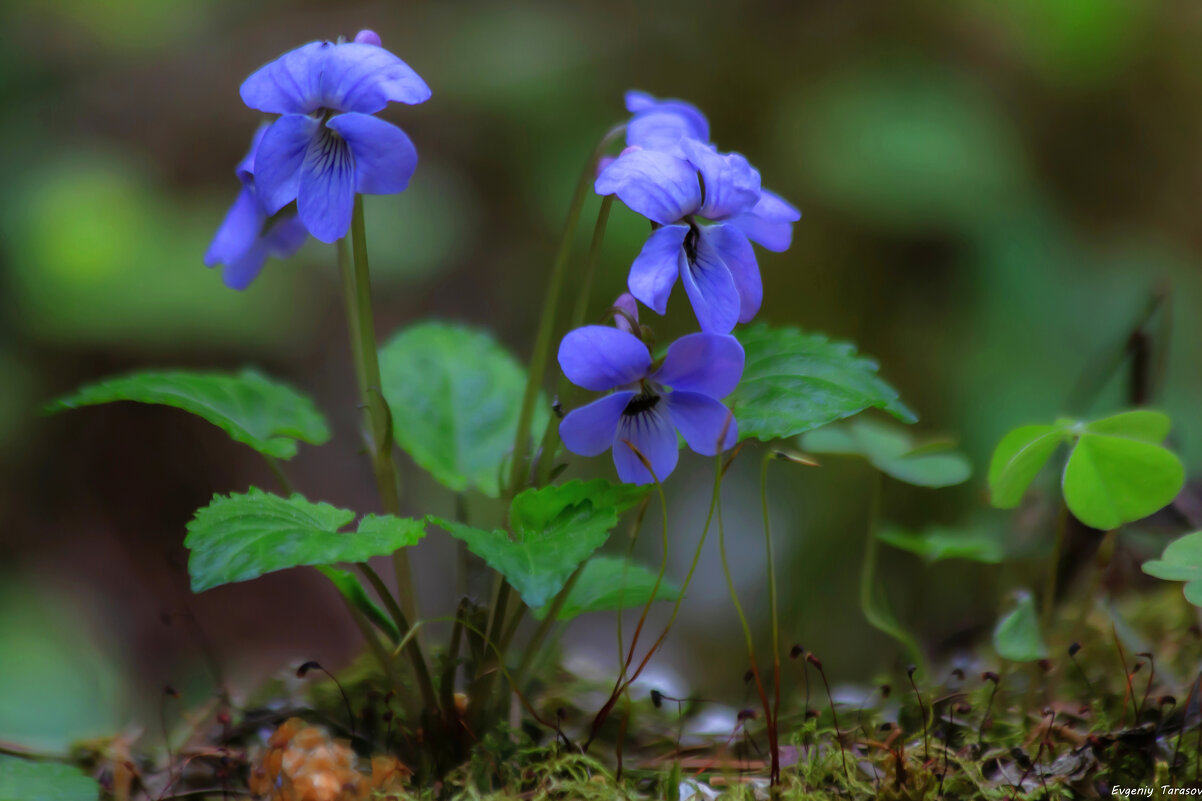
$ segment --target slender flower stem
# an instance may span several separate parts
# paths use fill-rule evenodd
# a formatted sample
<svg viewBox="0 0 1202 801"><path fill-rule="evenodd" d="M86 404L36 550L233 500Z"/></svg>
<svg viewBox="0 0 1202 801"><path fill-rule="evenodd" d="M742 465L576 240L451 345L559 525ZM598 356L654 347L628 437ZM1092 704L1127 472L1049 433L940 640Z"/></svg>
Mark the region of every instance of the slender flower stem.
<svg viewBox="0 0 1202 801"><path fill-rule="evenodd" d="M515 436L509 489L511 495L516 495L525 484L526 471L528 467L527 444L533 419L534 409L543 380L550 351L551 339L575 232L588 191L594 180L595 166L600 157L613 141L625 132L625 124L612 129L604 136L588 159L576 186L561 239L548 282L547 294L543 305Z"/></svg>
<svg viewBox="0 0 1202 801"><path fill-rule="evenodd" d="M689 586L697 568L716 508L723 472L723 456L719 454L716 458L716 467L714 487L706 520L689 568L676 600L671 614L664 628L655 642L647 651L636 669L626 678L624 683L618 685L608 701L595 716L592 726L593 737L599 731L621 692L638 678L646 667L652 657L666 639L678 614Z"/></svg>
<svg viewBox="0 0 1202 801"><path fill-rule="evenodd" d="M1055 606L1055 597L1057 590L1059 563L1068 528L1068 511L1067 506L1062 500L1057 516L1053 550L1048 567L1048 571L1046 576L1041 618L1041 627L1045 637L1049 633Z"/></svg>
<svg viewBox="0 0 1202 801"><path fill-rule="evenodd" d="M523 650L522 658L514 672L514 688L519 692L524 689L527 674L535 657L539 653L543 642L555 624L566 601L583 571L585 563L582 562L571 575L565 585L554 597L545 616L540 622Z"/></svg>
<svg viewBox="0 0 1202 801"><path fill-rule="evenodd" d="M647 618L666 573L668 558L668 511L665 496L660 482L648 463L646 466L653 478L661 506L662 528L662 552L661 565L647 601L644 606L631 641L627 657L622 667L622 671L618 679L617 692L621 692L626 673L633 661L634 653ZM634 542L632 541L629 551L633 552Z"/></svg>
<svg viewBox="0 0 1202 801"><path fill-rule="evenodd" d="M769 461L774 457L774 452L770 450L763 456L761 470L761 501L764 529L768 575L768 590L770 598L770 608L773 668L773 688L774 692L772 718L769 724L772 728L776 728L779 712L781 696L781 674L778 603L775 566L767 494L767 473Z"/></svg>
<svg viewBox="0 0 1202 801"><path fill-rule="evenodd" d="M339 594L373 654L380 665L381 669L385 676L392 685L406 711L406 715L412 720L420 720L420 711L407 686L399 680L393 668L389 654L380 642L375 631L365 616L347 599Z"/></svg>
<svg viewBox="0 0 1202 801"><path fill-rule="evenodd" d="M602 198L583 272L583 276L570 322L569 329L575 329L583 324L587 310L592 284L603 243L614 198L610 195ZM541 486L548 481L559 442L558 421L553 415L548 421L541 440L535 474L536 483ZM561 376L559 384L561 391L568 386Z"/></svg>
<svg viewBox="0 0 1202 801"><path fill-rule="evenodd" d="M382 393L372 303L370 276L363 211L362 198L356 195L351 226L353 265L346 257L346 245L340 244L339 253L353 354L361 402L366 410L369 449L379 495L385 512L397 516L400 512L399 483L392 452L393 441L390 415ZM401 608L408 619L416 619L417 611L407 548L396 550L393 556Z"/></svg>
<svg viewBox="0 0 1202 801"><path fill-rule="evenodd" d="M592 285L607 229L608 220L614 199L614 195L607 195L602 198L584 267L584 273L571 317L570 328L574 329L582 325L586 316Z"/></svg>
<svg viewBox="0 0 1202 801"><path fill-rule="evenodd" d="M265 454L265 460L281 487L285 494L291 496L295 491L291 482L279 462L276 458Z"/></svg>
<svg viewBox="0 0 1202 801"><path fill-rule="evenodd" d="M752 635L743 609L739 600L730 569L725 546L725 535L720 496L717 501L717 515L719 535L719 550L726 584L744 634L746 647L750 663L750 667L765 715L770 748L770 783L775 786L779 780L779 752L774 715L759 673Z"/></svg>
<svg viewBox="0 0 1202 801"><path fill-rule="evenodd" d="M861 611L872 626L891 637L903 647L911 663L924 675L929 675L927 661L917 640L887 611L882 600L880 609L877 604L878 580L876 575L879 551L877 535L880 520L884 483L883 473L874 471L872 492L870 502L864 554L860 577L860 599Z"/></svg>

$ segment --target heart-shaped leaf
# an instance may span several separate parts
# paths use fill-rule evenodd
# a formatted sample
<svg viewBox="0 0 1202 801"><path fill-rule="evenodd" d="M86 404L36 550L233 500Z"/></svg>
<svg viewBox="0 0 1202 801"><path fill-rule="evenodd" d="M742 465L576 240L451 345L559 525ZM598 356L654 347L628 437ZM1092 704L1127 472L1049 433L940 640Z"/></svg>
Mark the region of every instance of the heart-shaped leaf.
<svg viewBox="0 0 1202 801"><path fill-rule="evenodd" d="M1133 439L1121 436L1082 432L1069 458L1063 477L1064 498L1071 512L1082 522L1096 529L1109 530L1152 514L1172 502L1184 484L1184 469L1179 459L1171 451L1143 439Z"/></svg>
<svg viewBox="0 0 1202 801"><path fill-rule="evenodd" d="M8 755L0 754L0 801L96 801L101 792L99 784L73 766L49 762L35 762Z"/></svg>
<svg viewBox="0 0 1202 801"><path fill-rule="evenodd" d="M380 352L382 390L391 410L396 443L443 485L457 492L471 487L495 498L499 492L499 475L511 451L526 381L526 371L488 334L461 326L438 322L425 322L400 331ZM547 403L539 402L531 431L540 432L547 421Z"/></svg>
<svg viewBox="0 0 1202 801"><path fill-rule="evenodd" d="M642 607L650 600L658 574L645 567L618 557L606 556L596 556L588 561L564 603L557 618L560 622L570 620L586 612L613 611ZM661 601L674 600L679 596L680 588L666 577L660 584L654 599ZM542 620L548 612L548 606L534 610L534 616Z"/></svg>
<svg viewBox="0 0 1202 801"><path fill-rule="evenodd" d="M313 503L296 494L286 499L252 487L247 494L217 495L208 506L198 510L189 524L185 544L190 550L189 568L193 592L200 592L223 584L254 579L266 573L304 565L322 565L365 562L372 557L391 554L400 548L416 544L426 532L423 521L387 516L365 515L354 533L339 531L354 519L356 513L324 503Z"/></svg>
<svg viewBox="0 0 1202 801"><path fill-rule="evenodd" d="M831 424L805 434L800 439L801 447L808 452L856 455L862 456L880 471L902 482L925 487L945 487L965 482L971 475L971 464L964 455L946 448L933 449L925 447L917 448L908 432L896 426L864 418L859 418L850 422Z"/></svg>
<svg viewBox="0 0 1202 801"><path fill-rule="evenodd" d="M1067 507L1082 523L1106 531L1150 515L1172 502L1184 483L1184 468L1175 454L1160 445L1169 432L1170 418L1162 413L1149 410L1133 410L1087 423L1061 420L1049 426L1023 426L1008 433L997 446L990 466L989 481L993 505L1007 509L1018 505L1032 480L1062 441L1073 444L1062 478L1062 491Z"/></svg>
<svg viewBox="0 0 1202 801"><path fill-rule="evenodd" d="M311 400L285 384L267 378L250 369L237 374L201 373L174 370L141 372L105 380L82 388L47 405L47 413L119 401L130 401L171 406L197 415L222 429L234 439L272 457L288 459L296 454L298 440L316 445L325 443L331 436L326 422Z"/></svg>
<svg viewBox="0 0 1202 801"><path fill-rule="evenodd" d="M1187 600L1197 606L1202 606L1202 531L1198 531L1183 536L1169 544L1165 549L1160 559L1147 561L1141 566L1145 573L1164 580L1185 582L1184 593Z"/></svg>
<svg viewBox="0 0 1202 801"><path fill-rule="evenodd" d="M432 516L428 519L466 543L470 550L503 575L532 609L544 606L560 591L576 568L607 540L621 513L645 497L651 488L614 484L601 480L587 482L573 481L565 484L524 491L515 498L510 509L511 533L501 530L488 531Z"/></svg>
<svg viewBox="0 0 1202 801"><path fill-rule="evenodd" d="M999 508L1014 508L1018 505L1030 484L1066 436L1064 428L1058 425L1030 425L1016 428L1005 435L996 448L992 457L988 475L988 480L992 504Z"/></svg>
<svg viewBox="0 0 1202 801"><path fill-rule="evenodd" d="M1011 661L1026 662L1036 661L1047 657L1048 651L1042 636L1033 598L1028 591L1020 591L1015 608L1000 620L993 634L994 648L1000 656Z"/></svg>
<svg viewBox="0 0 1202 801"><path fill-rule="evenodd" d="M966 530L954 529L941 526L932 526L920 532L913 532L895 527L883 529L877 535L879 539L893 547L915 554L929 564L950 559L959 559L989 564L998 564L1005 558L1005 550L1002 542L995 536L976 528Z"/></svg>
<svg viewBox="0 0 1202 801"><path fill-rule="evenodd" d="M729 400L738 422L740 439L755 438L765 441L794 436L871 408L883 409L904 422L913 422L918 418L900 401L898 392L877 375L877 362L858 354L851 343L832 341L821 335L805 333L795 328L772 328L762 323L740 330L737 335L744 347L746 358L743 376Z"/></svg>

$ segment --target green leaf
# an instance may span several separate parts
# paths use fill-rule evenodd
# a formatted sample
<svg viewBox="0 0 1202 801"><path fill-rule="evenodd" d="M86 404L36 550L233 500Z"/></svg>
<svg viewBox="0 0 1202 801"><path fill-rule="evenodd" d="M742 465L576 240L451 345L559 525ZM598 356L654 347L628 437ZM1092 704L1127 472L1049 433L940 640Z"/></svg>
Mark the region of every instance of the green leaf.
<svg viewBox="0 0 1202 801"><path fill-rule="evenodd" d="M544 606L560 591L576 568L607 540L621 513L645 497L651 488L611 484L603 479L587 482L573 481L566 484L525 491L515 498L510 509L511 535L503 530L488 531L432 516L428 519L466 543L467 547L505 577L532 609Z"/></svg>
<svg viewBox="0 0 1202 801"><path fill-rule="evenodd" d="M1182 536L1168 545L1159 560L1149 560L1142 565L1143 572L1164 580L1185 582L1184 593L1188 601L1197 606L1202 606L1202 530Z"/></svg>
<svg viewBox="0 0 1202 801"><path fill-rule="evenodd" d="M340 532L355 516L355 512L322 503L311 503L298 494L286 499L251 487L247 494L214 497L210 505L199 510L189 523L185 544L190 550L189 568L194 593L224 584L252 579L267 573L298 566L365 562L371 557L391 554L400 548L415 544L425 533L424 522L403 518L368 515L361 520L356 533Z"/></svg>
<svg viewBox="0 0 1202 801"><path fill-rule="evenodd" d="M965 456L942 445L939 449L916 447L909 433L899 427L867 419L858 419L844 424L832 424L803 435L800 441L801 447L808 452L864 456L877 469L902 482L925 487L944 487L962 483L970 477L972 469L971 464Z"/></svg>
<svg viewBox="0 0 1202 801"><path fill-rule="evenodd" d="M473 487L494 498L499 494L501 470L511 451L526 382L526 371L486 333L450 323L424 322L399 332L380 352L382 389L391 409L395 439L402 449L442 484L457 492ZM539 402L531 431L541 432L547 421L547 403Z"/></svg>
<svg viewBox="0 0 1202 801"><path fill-rule="evenodd" d="M1029 425L1017 428L1006 434L999 443L992 456L988 477L992 504L999 508L1014 508L1020 503L1027 488L1066 436L1065 427L1058 425Z"/></svg>
<svg viewBox="0 0 1202 801"><path fill-rule="evenodd" d="M49 762L35 762L12 756L0 754L0 801L95 801L100 795L100 787L96 781L85 775L73 766Z"/></svg>
<svg viewBox="0 0 1202 801"><path fill-rule="evenodd" d="M132 401L170 406L193 413L221 428L234 439L272 457L290 459L297 451L297 439L318 446L331 437L326 422L311 400L288 386L267 378L252 370L245 370L238 374L200 373L174 370L141 372L105 380L82 388L47 405L47 413L119 401Z"/></svg>
<svg viewBox="0 0 1202 801"><path fill-rule="evenodd" d="M752 437L765 441L794 436L871 408L881 408L904 422L914 422L918 418L899 400L898 392L877 376L878 363L858 354L851 343L832 341L821 335L805 333L795 328L771 328L764 324L756 324L737 332L747 354L742 380L729 399L739 425L740 440Z"/></svg>
<svg viewBox="0 0 1202 801"><path fill-rule="evenodd" d="M328 578L343 597L375 625L387 634L392 642L399 642L401 636L395 622L372 600L359 580L352 572L328 566L320 565L315 568Z"/></svg>
<svg viewBox="0 0 1202 801"><path fill-rule="evenodd" d="M998 538L978 529L961 530L938 526L932 526L920 532L912 532L896 527L881 530L877 535L880 540L891 546L914 554L930 564L949 559L959 559L989 564L998 564L1005 558L1005 551L1002 543Z"/></svg>
<svg viewBox="0 0 1202 801"><path fill-rule="evenodd" d="M1000 656L1011 661L1024 662L1036 661L1047 657L1048 652L1042 636L1033 598L1029 592L1023 591L1019 595L1016 607L1001 619L995 629L993 637L995 649Z"/></svg>
<svg viewBox="0 0 1202 801"><path fill-rule="evenodd" d="M1171 427L1171 420L1168 415L1157 411L1141 409L1121 413L1088 423L1084 427L1087 432L1103 435L1124 437L1154 444L1161 444L1168 435Z"/></svg>
<svg viewBox="0 0 1202 801"><path fill-rule="evenodd" d="M650 599L657 577L657 573L623 558L608 556L597 556L588 561L564 603L557 620L567 621L587 612L614 611L644 606ZM660 584L654 600L662 601L675 600L680 594L680 587L666 577ZM534 616L540 620L546 617L549 608L545 606L534 611Z"/></svg>
<svg viewBox="0 0 1202 801"><path fill-rule="evenodd" d="M1075 517L1087 525L1100 530L1109 530L1152 514L1172 502L1184 484L1184 469L1179 459L1171 451L1145 440L1082 432L1070 456L1063 475L1063 491L1066 504Z"/></svg>

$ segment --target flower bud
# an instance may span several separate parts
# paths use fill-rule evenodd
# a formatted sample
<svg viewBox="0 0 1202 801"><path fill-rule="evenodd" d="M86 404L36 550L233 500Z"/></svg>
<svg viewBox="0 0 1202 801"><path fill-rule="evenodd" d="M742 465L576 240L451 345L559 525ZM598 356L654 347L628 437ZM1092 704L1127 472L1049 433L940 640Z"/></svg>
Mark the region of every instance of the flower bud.
<svg viewBox="0 0 1202 801"><path fill-rule="evenodd" d="M375 31L368 29L363 29L356 34L353 41L356 43L370 44L378 47L382 45L381 38Z"/></svg>

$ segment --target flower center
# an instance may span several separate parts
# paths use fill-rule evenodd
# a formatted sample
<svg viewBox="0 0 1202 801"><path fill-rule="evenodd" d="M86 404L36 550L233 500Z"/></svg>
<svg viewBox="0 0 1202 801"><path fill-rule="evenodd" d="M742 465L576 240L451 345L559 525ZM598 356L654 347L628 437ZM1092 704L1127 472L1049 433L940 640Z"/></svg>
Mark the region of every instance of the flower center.
<svg viewBox="0 0 1202 801"><path fill-rule="evenodd" d="M652 409L657 405L661 396L645 386L642 391L630 400L624 409L622 414L625 416L636 416Z"/></svg>
<svg viewBox="0 0 1202 801"><path fill-rule="evenodd" d="M697 256L697 250L700 232L699 229L692 219L688 220L689 229L685 236L683 244L687 259L690 264L695 263Z"/></svg>

